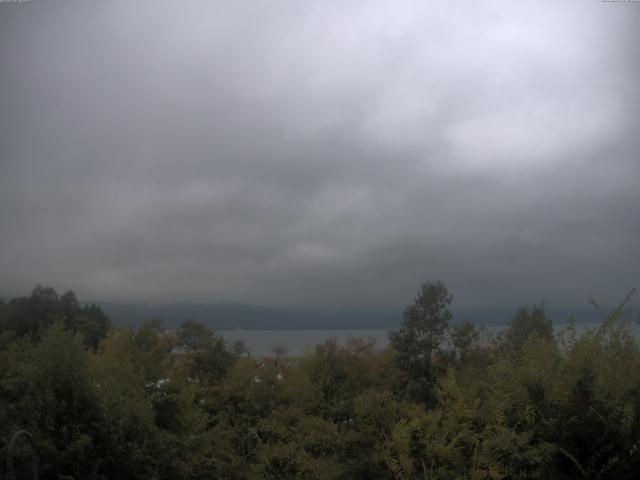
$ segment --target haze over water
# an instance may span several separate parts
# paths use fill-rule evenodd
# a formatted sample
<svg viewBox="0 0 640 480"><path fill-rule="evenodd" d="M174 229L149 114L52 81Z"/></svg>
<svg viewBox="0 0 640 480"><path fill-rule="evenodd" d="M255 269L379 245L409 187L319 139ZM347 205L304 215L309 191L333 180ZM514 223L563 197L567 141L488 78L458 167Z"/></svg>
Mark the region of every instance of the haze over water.
<svg viewBox="0 0 640 480"><path fill-rule="evenodd" d="M298 356L333 337L343 345L350 338L367 338L375 340L376 347L384 348L389 344L388 333L392 330L384 329L361 329L341 330L335 329L333 330L227 330L219 331L230 345L237 340L244 341L252 356L260 357L269 356L274 356L273 347L285 347L288 355ZM596 328L599 324L576 324L577 332ZM486 328L485 333L496 335L504 326L492 326ZM636 322L633 327L635 335L640 338L640 325ZM566 328L567 324L557 324L554 329L558 332Z"/></svg>

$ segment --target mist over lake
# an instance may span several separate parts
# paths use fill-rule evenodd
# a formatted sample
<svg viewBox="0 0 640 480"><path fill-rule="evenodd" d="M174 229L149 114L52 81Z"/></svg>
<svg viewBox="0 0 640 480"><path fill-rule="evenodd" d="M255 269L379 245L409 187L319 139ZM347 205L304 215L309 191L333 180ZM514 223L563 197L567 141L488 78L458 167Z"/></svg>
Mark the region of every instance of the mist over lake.
<svg viewBox="0 0 640 480"><path fill-rule="evenodd" d="M376 348L383 349L389 345L389 333L393 329L329 329L307 330L224 330L218 331L229 345L241 339L245 343L251 355L257 357L274 356L273 347L285 347L287 355L298 356L313 349L320 344L331 338L335 338L340 344L344 344L349 338L361 338L374 339ZM581 323L576 325L576 332L583 332L589 329L594 329L600 324L594 323ZM507 326L505 325L486 327L485 332L490 335L494 335ZM568 324L559 324L554 327L557 333L565 329ZM640 326L636 323L633 327L636 337L640 337Z"/></svg>

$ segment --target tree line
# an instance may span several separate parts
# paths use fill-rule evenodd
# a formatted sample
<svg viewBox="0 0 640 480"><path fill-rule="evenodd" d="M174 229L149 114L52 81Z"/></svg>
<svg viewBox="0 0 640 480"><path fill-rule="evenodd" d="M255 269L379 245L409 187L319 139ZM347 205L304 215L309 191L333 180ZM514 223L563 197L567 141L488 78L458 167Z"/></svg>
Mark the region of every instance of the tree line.
<svg viewBox="0 0 640 480"><path fill-rule="evenodd" d="M7 439L13 431L26 427L32 434L41 456L42 478L143 479L512 479L635 478L640 470L640 353L625 300L594 329L582 331L573 322L557 333L542 304L519 308L503 331L492 337L470 322L451 326L453 297L441 281L422 283L414 302L404 310L402 327L391 333L389 347L378 349L372 340L355 338L342 345L332 338L299 357L250 358L238 344L233 349L211 328L190 319L174 330L163 329L158 321L150 321L138 328L111 328L108 317L96 305L80 305L72 291L60 295L50 288L36 287L30 295L0 303L0 437Z"/></svg>

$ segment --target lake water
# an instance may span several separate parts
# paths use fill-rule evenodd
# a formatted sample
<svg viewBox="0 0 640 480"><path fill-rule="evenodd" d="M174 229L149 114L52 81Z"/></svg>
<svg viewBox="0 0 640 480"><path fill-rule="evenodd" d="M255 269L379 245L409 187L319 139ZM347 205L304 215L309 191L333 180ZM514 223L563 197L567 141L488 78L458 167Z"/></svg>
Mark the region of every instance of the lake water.
<svg viewBox="0 0 640 480"><path fill-rule="evenodd" d="M272 349L277 346L285 347L288 355L296 356L301 355L308 349L313 349L316 345L321 344L333 337L342 344L350 338L360 338L364 337L374 339L377 347L384 348L389 344L388 335L389 329L375 329L333 330L224 330L217 332L223 335L229 345L238 340L244 341L253 356L261 357L274 355ZM578 331L597 327L597 324L577 324ZM505 326L486 327L486 333L495 334ZM640 327L635 323L634 328L636 335L640 339ZM555 325L556 330L560 330L567 325L561 324Z"/></svg>

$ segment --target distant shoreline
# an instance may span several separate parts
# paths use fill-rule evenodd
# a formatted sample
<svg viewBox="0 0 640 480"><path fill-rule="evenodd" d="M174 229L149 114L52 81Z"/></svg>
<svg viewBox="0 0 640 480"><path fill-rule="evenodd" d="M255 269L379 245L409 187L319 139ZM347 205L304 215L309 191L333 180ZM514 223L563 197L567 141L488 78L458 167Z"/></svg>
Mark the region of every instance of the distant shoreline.
<svg viewBox="0 0 640 480"><path fill-rule="evenodd" d="M238 340L242 340L248 348L252 356L258 357L273 356L272 349L277 346L284 347L289 355L296 356L304 354L306 349L315 347L332 337L343 343L349 338L360 338L365 337L374 339L377 348L385 348L388 344L388 332L395 328L383 329L352 329L345 328L341 329L244 329L218 330L217 332L230 344ZM578 332L591 328L595 328L601 323L591 322L575 322ZM486 332L493 335L508 325L504 324L485 327ZM566 327L568 323L559 323L553 326L557 332ZM640 336L640 326L636 323L633 327L636 335Z"/></svg>

